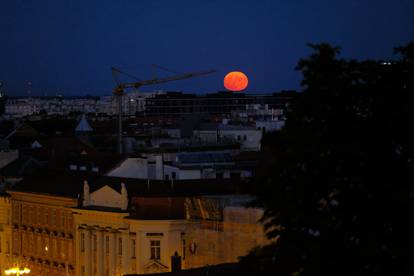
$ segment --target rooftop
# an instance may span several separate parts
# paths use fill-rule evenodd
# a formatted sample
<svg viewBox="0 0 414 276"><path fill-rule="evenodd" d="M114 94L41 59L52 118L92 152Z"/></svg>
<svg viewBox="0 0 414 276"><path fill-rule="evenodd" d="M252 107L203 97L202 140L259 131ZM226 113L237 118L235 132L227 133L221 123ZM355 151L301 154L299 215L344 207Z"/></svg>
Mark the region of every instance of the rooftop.
<svg viewBox="0 0 414 276"><path fill-rule="evenodd" d="M169 196L174 197L208 195L213 195L234 194L243 192L246 182L235 179L216 179L182 180L171 181L159 180L151 180L103 176L89 172L61 170L53 170L49 168L42 168L24 178L23 180L15 185L12 190L26 192L52 195L76 198L83 193L83 183L86 179L90 187L90 193L106 185L117 191L121 192L121 183L124 183L130 197L137 196Z"/></svg>

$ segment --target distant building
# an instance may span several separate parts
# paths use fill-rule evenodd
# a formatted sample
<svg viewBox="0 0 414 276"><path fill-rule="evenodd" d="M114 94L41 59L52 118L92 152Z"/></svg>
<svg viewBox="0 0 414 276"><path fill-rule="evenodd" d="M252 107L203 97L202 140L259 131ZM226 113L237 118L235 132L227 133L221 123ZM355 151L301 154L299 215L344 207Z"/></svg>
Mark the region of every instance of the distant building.
<svg viewBox="0 0 414 276"><path fill-rule="evenodd" d="M262 131L257 129L252 126L241 125L219 124L210 123L201 125L195 129L194 128L193 134L194 138L200 141L205 142L212 142L216 143L220 141L229 141L234 142L239 144L241 150L252 151L260 151L261 147Z"/></svg>
<svg viewBox="0 0 414 276"><path fill-rule="evenodd" d="M37 112L38 112L37 107L31 103L32 102L28 99L9 99L5 105L5 114L14 118L18 118L33 114Z"/></svg>
<svg viewBox="0 0 414 276"><path fill-rule="evenodd" d="M239 110L245 110L247 105L256 104L267 104L269 108L278 109L285 109L287 104L295 94L295 92L275 93L267 95L254 95L239 93L222 92L203 95L187 94L176 92L172 92L156 96L147 99L146 103L145 114L150 115L181 115L202 113L217 114L231 114L232 111Z"/></svg>
<svg viewBox="0 0 414 276"><path fill-rule="evenodd" d="M243 179L250 178L253 174L254 164L240 164L232 154L224 152L184 152L175 154L175 159L167 163L161 155L155 155L154 158L150 157L130 157L125 159L112 169L108 171L107 175L115 177L124 177L140 179L159 180L169 180L173 181L178 180L213 179Z"/></svg>

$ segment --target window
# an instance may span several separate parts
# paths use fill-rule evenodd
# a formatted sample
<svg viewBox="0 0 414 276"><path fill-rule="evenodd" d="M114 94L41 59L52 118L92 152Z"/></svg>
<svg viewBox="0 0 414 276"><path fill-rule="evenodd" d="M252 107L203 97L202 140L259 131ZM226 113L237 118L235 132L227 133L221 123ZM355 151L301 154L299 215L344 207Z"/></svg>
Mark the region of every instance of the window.
<svg viewBox="0 0 414 276"><path fill-rule="evenodd" d="M94 233L93 238L93 251L96 252L97 250L97 237Z"/></svg>
<svg viewBox="0 0 414 276"><path fill-rule="evenodd" d="M51 225L54 226L55 226L56 222L56 209L53 209L52 212L51 221Z"/></svg>
<svg viewBox="0 0 414 276"><path fill-rule="evenodd" d="M182 241L182 254L183 260L185 260L186 254L186 241L184 238Z"/></svg>
<svg viewBox="0 0 414 276"><path fill-rule="evenodd" d="M44 223L45 225L49 225L49 210L47 209L43 210L45 211L44 216L44 221L45 219Z"/></svg>
<svg viewBox="0 0 414 276"><path fill-rule="evenodd" d="M121 255L122 255L122 238L119 238L118 241L118 250L119 250L118 254Z"/></svg>
<svg viewBox="0 0 414 276"><path fill-rule="evenodd" d="M65 228L65 216L63 210L61 213L61 228Z"/></svg>
<svg viewBox="0 0 414 276"><path fill-rule="evenodd" d="M160 240L152 240L150 241L151 259L154 260L160 260Z"/></svg>
<svg viewBox="0 0 414 276"><path fill-rule="evenodd" d="M131 253L132 258L136 258L136 241L137 240L133 239L131 241L131 252L132 254Z"/></svg>
<svg viewBox="0 0 414 276"><path fill-rule="evenodd" d="M82 265L81 268L81 276L85 276L85 266Z"/></svg>
<svg viewBox="0 0 414 276"><path fill-rule="evenodd" d="M109 236L105 236L105 253L108 254L109 254Z"/></svg>
<svg viewBox="0 0 414 276"><path fill-rule="evenodd" d="M165 180L169 180L169 174L165 174Z"/></svg>
<svg viewBox="0 0 414 276"><path fill-rule="evenodd" d="M223 179L224 178L224 174L221 172L217 172L216 175L216 179Z"/></svg>
<svg viewBox="0 0 414 276"><path fill-rule="evenodd" d="M81 233L81 239L80 244L81 242L80 246L81 248L81 252L84 252L85 250L85 234L83 233Z"/></svg>

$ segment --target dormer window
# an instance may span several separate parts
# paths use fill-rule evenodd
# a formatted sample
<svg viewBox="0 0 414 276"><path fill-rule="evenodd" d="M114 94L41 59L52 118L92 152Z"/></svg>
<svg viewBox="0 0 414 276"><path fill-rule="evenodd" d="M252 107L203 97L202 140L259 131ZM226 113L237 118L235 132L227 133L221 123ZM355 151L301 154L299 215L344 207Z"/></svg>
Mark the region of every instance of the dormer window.
<svg viewBox="0 0 414 276"><path fill-rule="evenodd" d="M86 166L81 166L80 165L79 170L84 171L86 171Z"/></svg>
<svg viewBox="0 0 414 276"><path fill-rule="evenodd" d="M99 172L99 168L97 167L92 167L92 172Z"/></svg>
<svg viewBox="0 0 414 276"><path fill-rule="evenodd" d="M81 150L83 151L79 154L83 155L87 155L87 152L85 150Z"/></svg>
<svg viewBox="0 0 414 276"><path fill-rule="evenodd" d="M77 170L77 165L70 165L69 168L72 172L73 171Z"/></svg>

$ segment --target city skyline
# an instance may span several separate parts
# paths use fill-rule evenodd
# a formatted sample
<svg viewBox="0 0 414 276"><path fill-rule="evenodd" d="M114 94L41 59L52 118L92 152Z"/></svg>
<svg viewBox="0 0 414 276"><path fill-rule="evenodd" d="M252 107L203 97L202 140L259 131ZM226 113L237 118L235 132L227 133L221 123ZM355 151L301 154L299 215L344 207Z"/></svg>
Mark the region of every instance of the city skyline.
<svg viewBox="0 0 414 276"><path fill-rule="evenodd" d="M311 3L264 1L259 4L248 1L211 1L204 3L181 1L170 3L159 1L125 1L121 2L105 1L84 3L80 1L63 2L45 1L8 1L2 4L0 21L4 42L0 46L2 65L0 69L0 79L4 84L3 90L10 95L46 95L53 96L61 94L68 96L81 95L110 95L114 84L109 67L116 66L133 75L143 79L152 78L151 64L157 64L179 73L212 69L218 70L215 74L156 86L144 87L142 91L150 91L158 89L200 93L206 93L224 90L223 79L228 71L239 70L245 72L250 79L246 93L261 93L300 88L300 73L294 70L299 59L309 54L306 43L323 41L343 47L343 57L351 56L360 59L388 59L393 57L393 47L407 43L414 35L414 30L408 30L406 26L413 26L414 19L411 15L414 8L414 3L410 1L344 1L329 3L319 0ZM172 75L158 70L157 76L167 76Z"/></svg>

